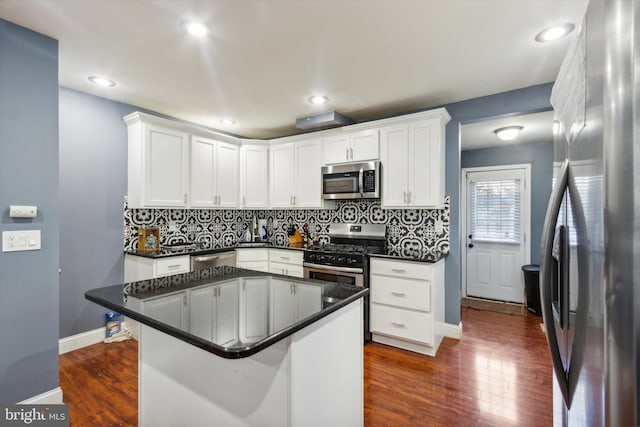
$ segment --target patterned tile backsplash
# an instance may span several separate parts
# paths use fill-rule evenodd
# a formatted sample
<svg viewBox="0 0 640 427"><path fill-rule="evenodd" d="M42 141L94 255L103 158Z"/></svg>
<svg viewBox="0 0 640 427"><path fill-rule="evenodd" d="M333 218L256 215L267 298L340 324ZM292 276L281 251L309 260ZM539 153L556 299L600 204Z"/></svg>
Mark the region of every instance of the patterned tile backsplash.
<svg viewBox="0 0 640 427"><path fill-rule="evenodd" d="M269 239L276 246L288 246L287 228L291 224L295 224L301 229L306 222L309 226L310 233L317 233L321 243L329 242L328 233L331 224L336 222L387 224L387 246L389 254L403 256L413 256L424 254L446 253L449 249L450 200L447 195L443 209L382 209L378 200L337 201L335 209L311 210L219 210L197 209L128 209L126 199L124 206L124 250L135 250L137 245L137 229L141 227L161 227L161 244L201 241L206 248L220 248L232 246L243 240L247 228L251 226L254 217L266 220Z"/></svg>

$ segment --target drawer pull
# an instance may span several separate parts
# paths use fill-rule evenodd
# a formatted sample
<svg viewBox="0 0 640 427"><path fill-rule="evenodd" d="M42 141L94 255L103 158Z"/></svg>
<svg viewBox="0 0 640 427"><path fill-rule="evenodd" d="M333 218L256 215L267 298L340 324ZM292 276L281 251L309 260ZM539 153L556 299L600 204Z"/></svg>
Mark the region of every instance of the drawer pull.
<svg viewBox="0 0 640 427"><path fill-rule="evenodd" d="M390 293L394 296L400 297L404 297L407 295L404 293L394 292Z"/></svg>
<svg viewBox="0 0 640 427"><path fill-rule="evenodd" d="M170 265L166 268L171 269L180 268L181 266L181 264L176 264L174 265Z"/></svg>
<svg viewBox="0 0 640 427"><path fill-rule="evenodd" d="M406 328L406 325L401 323L393 322L391 324L396 327L401 328Z"/></svg>
<svg viewBox="0 0 640 427"><path fill-rule="evenodd" d="M402 269L392 269L391 271L395 273L406 273L406 270Z"/></svg>
<svg viewBox="0 0 640 427"><path fill-rule="evenodd" d="M290 258L291 257L280 256L280 259L283 260L289 260Z"/></svg>

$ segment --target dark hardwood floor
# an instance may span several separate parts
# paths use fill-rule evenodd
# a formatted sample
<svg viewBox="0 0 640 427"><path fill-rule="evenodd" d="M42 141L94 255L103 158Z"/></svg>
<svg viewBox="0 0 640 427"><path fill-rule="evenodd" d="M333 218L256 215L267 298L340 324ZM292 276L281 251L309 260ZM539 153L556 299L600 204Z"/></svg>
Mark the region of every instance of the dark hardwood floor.
<svg viewBox="0 0 640 427"><path fill-rule="evenodd" d="M544 335L540 327L541 318L532 315L519 316L462 308L463 336L461 340L444 339L435 358L374 343L367 344L364 351L365 427L391 426L552 426L552 372ZM97 344L60 356L60 384L63 390L65 403L70 407L71 426L134 426L137 421L137 344L134 340L121 343Z"/></svg>

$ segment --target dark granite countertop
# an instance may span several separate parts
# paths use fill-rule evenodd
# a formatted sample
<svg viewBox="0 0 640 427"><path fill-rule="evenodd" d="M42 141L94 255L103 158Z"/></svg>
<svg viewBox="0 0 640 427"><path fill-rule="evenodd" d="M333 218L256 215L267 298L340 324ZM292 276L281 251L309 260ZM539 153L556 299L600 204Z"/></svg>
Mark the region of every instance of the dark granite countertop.
<svg viewBox="0 0 640 427"><path fill-rule="evenodd" d="M231 267L218 267L188 273L94 289L86 292L85 297L89 300L219 356L231 359L248 357L260 351L368 294L368 289L354 286L316 280L296 278ZM184 302L188 309L182 324L176 324L160 310L154 315L144 314L138 303L149 305L160 299L174 297ZM243 337L240 325L251 323L251 329L261 331L257 336ZM248 301L249 297L251 301L252 312L244 312L242 301ZM219 304L219 310L212 310L213 304Z"/></svg>
<svg viewBox="0 0 640 427"><path fill-rule="evenodd" d="M370 254L369 257L372 258L381 258L398 260L405 261L410 261L428 263L435 263L445 258L449 254L440 252L441 253L424 253L413 255L402 255L380 254Z"/></svg>
<svg viewBox="0 0 640 427"><path fill-rule="evenodd" d="M189 249L177 250L161 247L160 251L146 252L140 252L136 250L125 250L124 253L130 255L138 256L148 258L161 258L188 255L201 255L225 252L232 251L236 249L254 249L265 248L280 249L300 251L305 249L303 248L296 248L285 246L262 245L258 246L250 246L239 244L238 245L224 248L206 249L198 249L194 247Z"/></svg>

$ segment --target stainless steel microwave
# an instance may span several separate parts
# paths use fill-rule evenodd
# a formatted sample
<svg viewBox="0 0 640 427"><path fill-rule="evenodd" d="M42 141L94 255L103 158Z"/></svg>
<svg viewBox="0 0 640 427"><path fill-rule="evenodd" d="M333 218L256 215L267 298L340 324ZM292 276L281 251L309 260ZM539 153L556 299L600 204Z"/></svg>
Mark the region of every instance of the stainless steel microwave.
<svg viewBox="0 0 640 427"><path fill-rule="evenodd" d="M380 161L367 161L369 162L341 164L322 166L322 198L334 200L341 199L375 199L380 198L380 184L381 166Z"/></svg>

